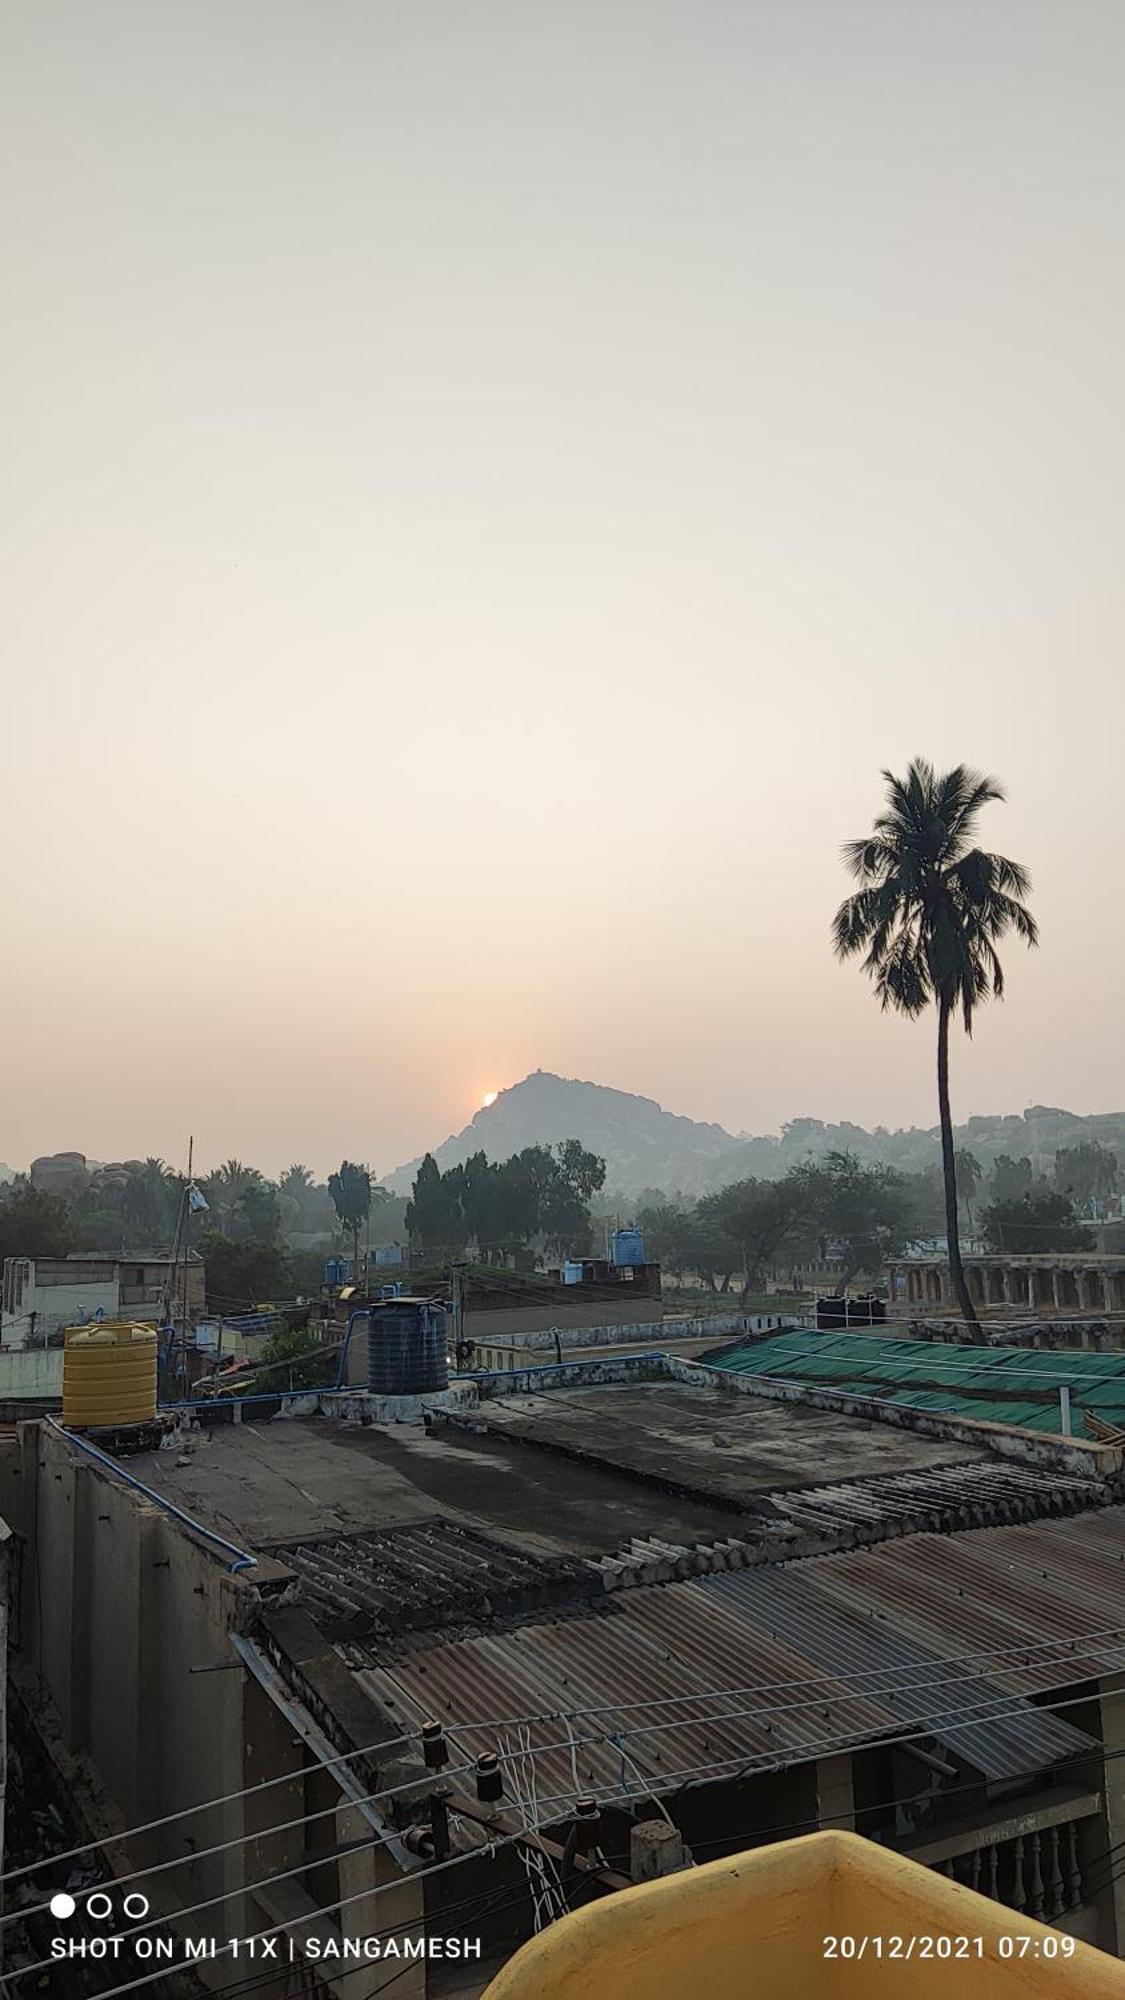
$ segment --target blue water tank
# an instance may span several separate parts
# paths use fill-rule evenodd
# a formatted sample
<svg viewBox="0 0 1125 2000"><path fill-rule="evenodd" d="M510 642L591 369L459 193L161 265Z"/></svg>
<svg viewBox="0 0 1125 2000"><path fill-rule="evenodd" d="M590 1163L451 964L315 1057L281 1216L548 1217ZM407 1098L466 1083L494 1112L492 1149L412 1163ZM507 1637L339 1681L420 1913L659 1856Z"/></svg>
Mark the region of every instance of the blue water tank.
<svg viewBox="0 0 1125 2000"><path fill-rule="evenodd" d="M564 1284L568 1285L581 1284L583 1277L583 1264L579 1261L569 1260L564 1263L562 1274Z"/></svg>
<svg viewBox="0 0 1125 2000"><path fill-rule="evenodd" d="M448 1388L445 1309L431 1301L401 1297L371 1305L369 1313L368 1352L368 1384L372 1392L386 1396L414 1396Z"/></svg>
<svg viewBox="0 0 1125 2000"><path fill-rule="evenodd" d="M643 1233L636 1228L615 1230L612 1239L612 1263L617 1268L635 1268L645 1265L645 1255Z"/></svg>

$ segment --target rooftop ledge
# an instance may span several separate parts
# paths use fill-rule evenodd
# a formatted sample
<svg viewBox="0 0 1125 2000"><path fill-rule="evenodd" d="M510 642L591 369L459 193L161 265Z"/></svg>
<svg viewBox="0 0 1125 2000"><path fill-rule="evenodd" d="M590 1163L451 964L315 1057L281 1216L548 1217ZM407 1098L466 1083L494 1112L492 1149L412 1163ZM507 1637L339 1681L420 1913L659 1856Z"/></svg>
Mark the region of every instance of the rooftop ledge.
<svg viewBox="0 0 1125 2000"><path fill-rule="evenodd" d="M1125 1994L1125 1964L852 1833L822 1832L764 1847L614 1894L561 1920L521 1949L486 1989L485 2000L587 2000L595 1992L621 2000L678 2000L697 1990L718 1996L778 2000L805 1993L830 2000L866 2000L867 1995L948 1998L952 1992L977 2000L1112 2000Z"/></svg>

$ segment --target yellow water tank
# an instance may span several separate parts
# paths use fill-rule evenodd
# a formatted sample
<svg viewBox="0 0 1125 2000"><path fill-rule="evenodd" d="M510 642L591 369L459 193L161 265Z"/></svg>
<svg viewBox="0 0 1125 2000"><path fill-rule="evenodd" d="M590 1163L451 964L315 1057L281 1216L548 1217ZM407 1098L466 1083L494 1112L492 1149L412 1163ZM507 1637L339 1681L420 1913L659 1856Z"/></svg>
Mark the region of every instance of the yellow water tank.
<svg viewBox="0 0 1125 2000"><path fill-rule="evenodd" d="M1125 2000L1125 1967L1120 1960L852 1833L823 1831L712 1862L578 1907L522 1947L487 1988L482 2000L587 2000L593 1994L614 2000L678 2000L697 1991L727 2000L966 2000Z"/></svg>
<svg viewBox="0 0 1125 2000"><path fill-rule="evenodd" d="M64 1348L62 1421L67 1427L86 1428L147 1422L156 1416L158 1339L154 1329L128 1322L109 1322L67 1329Z"/></svg>

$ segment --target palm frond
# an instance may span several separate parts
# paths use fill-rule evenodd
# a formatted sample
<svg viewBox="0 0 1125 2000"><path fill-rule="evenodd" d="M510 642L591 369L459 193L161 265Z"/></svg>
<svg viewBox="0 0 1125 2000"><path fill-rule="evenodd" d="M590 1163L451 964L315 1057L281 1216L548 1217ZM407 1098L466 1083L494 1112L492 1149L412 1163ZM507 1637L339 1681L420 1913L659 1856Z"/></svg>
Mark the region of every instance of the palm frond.
<svg viewBox="0 0 1125 2000"><path fill-rule="evenodd" d="M932 988L923 958L917 950L915 941L907 933L897 940L883 961L875 977L875 989L885 1010L892 1009L914 1018L923 1011L932 996Z"/></svg>
<svg viewBox="0 0 1125 2000"><path fill-rule="evenodd" d="M998 780L964 765L958 765L940 780L935 791L935 812L946 827L950 859L960 853L971 834L980 811L987 804L1005 799L1004 789Z"/></svg>
<svg viewBox="0 0 1125 2000"><path fill-rule="evenodd" d="M838 910L833 927L834 948L841 958L863 953L863 964L884 1007L915 1015L933 998L961 1012L967 1033L971 1033L975 1008L990 997L1003 997L1004 973L995 945L1011 931L1032 947L1038 940L1038 927L1022 899L1030 892L1030 877L1020 864L967 844L982 806L1005 797L999 781L963 764L938 776L929 761L915 757L902 777L885 770L886 802L867 838L846 843L844 862L862 886Z"/></svg>

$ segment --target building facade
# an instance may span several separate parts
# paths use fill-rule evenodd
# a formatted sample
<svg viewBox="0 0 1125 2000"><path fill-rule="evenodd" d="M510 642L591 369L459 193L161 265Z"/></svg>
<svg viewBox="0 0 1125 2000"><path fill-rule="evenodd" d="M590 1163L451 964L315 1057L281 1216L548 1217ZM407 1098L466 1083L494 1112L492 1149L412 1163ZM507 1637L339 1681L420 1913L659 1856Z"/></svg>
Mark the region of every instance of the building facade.
<svg viewBox="0 0 1125 2000"><path fill-rule="evenodd" d="M970 1295L977 1306L1004 1315L1088 1313L1094 1315L1125 1313L1125 1257L1081 1251L1040 1255L979 1254L964 1256L963 1263ZM957 1308L946 1256L898 1258L886 1268L889 1302L917 1310L921 1314Z"/></svg>
<svg viewBox="0 0 1125 2000"><path fill-rule="evenodd" d="M122 1258L82 1254L59 1258L5 1258L0 1289L0 1345L19 1347L35 1346L59 1334L67 1327L98 1319L122 1318L155 1325L163 1315L165 1298L171 1293L174 1318L182 1317L185 1301L189 1320L202 1313L205 1305L205 1274L202 1260L194 1251L173 1266L169 1252L152 1252Z"/></svg>

